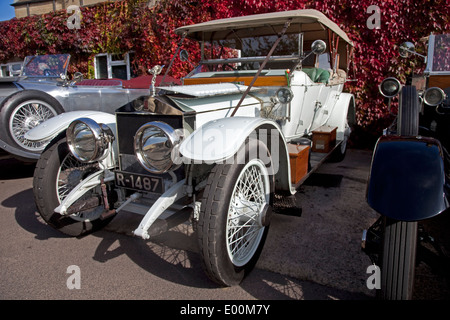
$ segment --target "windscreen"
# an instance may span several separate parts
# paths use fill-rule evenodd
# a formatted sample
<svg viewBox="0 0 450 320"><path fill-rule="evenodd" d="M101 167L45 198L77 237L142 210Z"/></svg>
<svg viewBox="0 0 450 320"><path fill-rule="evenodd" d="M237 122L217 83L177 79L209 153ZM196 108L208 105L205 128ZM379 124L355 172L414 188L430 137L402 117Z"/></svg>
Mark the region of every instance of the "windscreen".
<svg viewBox="0 0 450 320"><path fill-rule="evenodd" d="M227 36L223 39L215 40L211 42L205 41L202 61L206 64L223 65L214 67L217 70L257 70L270 51L278 37L276 34L272 34L261 36L255 36L241 35L237 32L231 30ZM278 69L283 69L292 68L298 60L300 56L300 38L299 34L284 34L281 38L279 43L270 57L288 57L293 58L280 61L276 61L272 60L267 63L267 68ZM232 63L221 63L221 59L232 59Z"/></svg>
<svg viewBox="0 0 450 320"><path fill-rule="evenodd" d="M70 57L70 54L57 54L53 55L31 56L26 57L24 61L22 75L32 77L60 77L61 74L66 75L66 73Z"/></svg>

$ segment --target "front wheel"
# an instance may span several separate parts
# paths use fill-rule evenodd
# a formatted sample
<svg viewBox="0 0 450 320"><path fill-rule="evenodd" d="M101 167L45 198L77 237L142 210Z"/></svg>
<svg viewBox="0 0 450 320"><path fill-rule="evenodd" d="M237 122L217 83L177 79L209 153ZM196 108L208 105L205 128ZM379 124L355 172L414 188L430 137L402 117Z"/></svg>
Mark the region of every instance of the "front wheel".
<svg viewBox="0 0 450 320"><path fill-rule="evenodd" d="M258 157L249 156L263 153L265 159L271 159L264 144L258 141L250 140L245 146L245 162L238 157L234 159L234 164L217 164L210 173L202 202L198 225L198 235L200 250L203 259L205 271L210 278L221 285L229 286L238 285L247 273L251 271L256 263L263 247L268 230L271 212L270 208L273 184L273 175L269 174L270 163Z"/></svg>
<svg viewBox="0 0 450 320"><path fill-rule="evenodd" d="M79 161L70 153L64 133L53 140L42 154L36 165L33 181L33 190L35 202L38 210L41 216L49 225L65 234L72 236L79 236L96 230L106 225L113 218L100 219L104 209L101 199L101 192L100 187L96 187L81 197L79 201L87 201L98 200L99 205L83 211L78 212L65 216L55 213L54 210L76 185L91 174L99 170L98 164L87 164Z"/></svg>
<svg viewBox="0 0 450 320"><path fill-rule="evenodd" d="M380 298L387 300L411 300L413 293L415 270L415 266L417 242L417 222L398 221L390 218L384 217L384 225L383 252L381 258L381 283Z"/></svg>
<svg viewBox="0 0 450 320"><path fill-rule="evenodd" d="M58 101L51 96L43 92L35 90L25 90L14 94L4 103L1 114L5 132L4 136L12 146L33 153L40 153L49 141L39 142L28 141L25 137L26 133L41 123L64 112L64 110Z"/></svg>
<svg viewBox="0 0 450 320"><path fill-rule="evenodd" d="M381 259L381 286L380 295L382 299L393 300L407 300L412 298L415 273L415 266L417 242L417 222L400 221L383 216L384 221L383 234L383 243ZM417 92L415 87L411 86L404 86L402 90L400 98L399 111L397 122L398 134L402 136L414 136L418 134L420 105L419 106Z"/></svg>

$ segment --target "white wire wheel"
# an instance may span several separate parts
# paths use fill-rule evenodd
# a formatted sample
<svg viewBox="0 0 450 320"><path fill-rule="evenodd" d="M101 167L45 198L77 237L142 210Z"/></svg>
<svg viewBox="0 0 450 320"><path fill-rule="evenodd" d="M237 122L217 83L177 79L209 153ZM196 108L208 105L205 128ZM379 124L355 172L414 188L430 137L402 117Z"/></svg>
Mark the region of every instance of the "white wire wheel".
<svg viewBox="0 0 450 320"><path fill-rule="evenodd" d="M260 159L252 159L244 167L235 183L228 210L226 230L227 237L226 238L228 255L233 264L238 267L242 267L248 263L254 255L260 243L265 227L261 225L261 215L266 205L270 200L270 183L267 169Z"/></svg>
<svg viewBox="0 0 450 320"><path fill-rule="evenodd" d="M251 139L238 151L234 161L215 165L209 174L206 186L204 190L197 228L200 252L202 256L204 269L210 279L221 285L228 286L238 285L243 279L255 266L263 247L269 227L274 176L268 173L271 165L271 157L265 144L258 140ZM263 158L269 160L264 162Z"/></svg>

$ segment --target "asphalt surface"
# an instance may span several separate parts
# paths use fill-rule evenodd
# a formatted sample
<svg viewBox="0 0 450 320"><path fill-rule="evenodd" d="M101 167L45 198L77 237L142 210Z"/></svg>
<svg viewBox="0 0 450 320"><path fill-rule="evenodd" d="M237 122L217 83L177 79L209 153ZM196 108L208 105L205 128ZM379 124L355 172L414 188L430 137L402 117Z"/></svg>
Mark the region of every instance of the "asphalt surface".
<svg viewBox="0 0 450 320"><path fill-rule="evenodd" d="M203 274L196 241L196 235L189 224L183 224L147 241L129 235L140 221L139 215L120 213L105 229L81 238L70 238L47 226L37 214L32 195L32 178L34 165L21 163L8 157L0 156L0 300L56 299L83 300L256 300L374 300L376 291L367 289L369 258L359 249L362 230L369 227L379 216L365 203L365 189L372 152L349 149L345 160L340 163L326 163L300 187L296 196L297 210L287 212L297 216L278 214L274 216L265 246L255 269L238 287L220 288ZM430 226L439 250L429 247L419 255L417 299L449 299L447 272L448 240L445 230L449 223L447 214ZM69 289L73 266L79 268L80 289Z"/></svg>

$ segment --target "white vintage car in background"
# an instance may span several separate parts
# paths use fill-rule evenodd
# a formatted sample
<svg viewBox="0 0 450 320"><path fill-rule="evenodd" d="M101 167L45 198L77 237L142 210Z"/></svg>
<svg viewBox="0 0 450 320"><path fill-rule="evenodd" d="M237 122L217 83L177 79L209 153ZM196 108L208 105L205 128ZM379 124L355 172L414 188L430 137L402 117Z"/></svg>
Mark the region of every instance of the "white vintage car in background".
<svg viewBox="0 0 450 320"><path fill-rule="evenodd" d="M109 222L115 215L125 211L143 215L143 219L133 234L146 239L177 223L191 221L195 228L206 274L219 284L229 286L238 284L257 261L268 231L275 198L290 197L307 177L329 156L342 161L345 153L355 108L353 95L342 92L352 51L352 42L338 26L316 10L297 10L231 18L190 25L175 29L182 40L174 58L189 59L182 47L186 38L200 42L201 54L200 64L183 79L183 86L157 86L148 97L142 97L118 109L115 114L98 113L90 117L65 112L60 123L71 123L47 147L37 163L34 179L34 194L38 211L49 225L67 234L75 236L95 230ZM27 133L27 139L34 141L47 139L56 132L44 123ZM156 66L150 71L155 75L161 72L161 67Z"/></svg>

